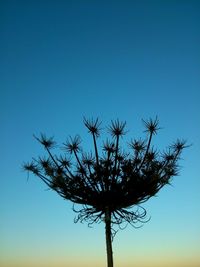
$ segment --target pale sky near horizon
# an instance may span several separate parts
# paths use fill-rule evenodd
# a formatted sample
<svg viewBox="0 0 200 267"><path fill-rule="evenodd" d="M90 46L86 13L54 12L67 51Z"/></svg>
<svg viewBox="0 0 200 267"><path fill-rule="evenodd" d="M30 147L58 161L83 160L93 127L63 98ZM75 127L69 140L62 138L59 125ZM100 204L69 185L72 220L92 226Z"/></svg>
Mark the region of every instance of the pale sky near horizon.
<svg viewBox="0 0 200 267"><path fill-rule="evenodd" d="M0 226L0 267L7 267L101 267L106 266L104 224L97 224L91 229L85 224L73 224L74 215L71 203L63 200L55 193L47 189L38 178L31 175L27 178L27 174L22 171L22 163L28 161L33 157L43 154L43 150L32 136L41 132L54 136L60 145L71 135L80 134L85 149L90 148L90 137L82 122L83 117L99 117L105 126L113 119L126 120L128 129L127 138L144 136L141 119L158 116L161 129L153 141L162 150L178 138L186 138L191 146L184 151L182 157L180 175L174 178L172 185L165 188L156 197L151 199L144 205L152 219L140 229L127 228L117 233L113 243L115 267L169 267L200 267L200 261L200 178L199 171L200 159L199 155L200 145L199 135L200 129L200 89L200 2L192 0L174 1L161 0L137 1L79 1L49 0L12 1L1 0L0 5L0 29L1 33L0 50L0 100L1 120L0 145L1 149Z"/></svg>

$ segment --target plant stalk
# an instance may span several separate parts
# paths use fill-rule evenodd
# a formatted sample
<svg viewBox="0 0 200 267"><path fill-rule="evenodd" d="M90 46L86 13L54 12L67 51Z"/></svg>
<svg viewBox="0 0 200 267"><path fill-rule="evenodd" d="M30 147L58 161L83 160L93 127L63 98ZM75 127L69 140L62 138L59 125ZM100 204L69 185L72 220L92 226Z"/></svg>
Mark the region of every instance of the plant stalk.
<svg viewBox="0 0 200 267"><path fill-rule="evenodd" d="M111 213L108 207L107 207L105 211L105 227L106 239L106 243L107 259L107 267L113 267L113 256L112 245L112 241L111 224Z"/></svg>

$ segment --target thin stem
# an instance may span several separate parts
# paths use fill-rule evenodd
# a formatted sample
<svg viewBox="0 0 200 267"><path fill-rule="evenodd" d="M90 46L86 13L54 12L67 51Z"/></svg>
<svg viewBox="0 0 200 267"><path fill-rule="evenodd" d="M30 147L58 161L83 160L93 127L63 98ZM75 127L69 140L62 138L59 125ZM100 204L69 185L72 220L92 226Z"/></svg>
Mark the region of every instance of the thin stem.
<svg viewBox="0 0 200 267"><path fill-rule="evenodd" d="M91 182L93 181L90 181L90 179L85 172L85 178L86 176L87 180L92 188L97 192L99 192L98 188ZM74 153L74 154L78 163L80 167L80 168L84 170L84 168L80 161L80 160L75 150Z"/></svg>
<svg viewBox="0 0 200 267"><path fill-rule="evenodd" d="M53 182L40 173L38 173L37 176L49 187L51 187L51 184Z"/></svg>
<svg viewBox="0 0 200 267"><path fill-rule="evenodd" d="M138 172L140 170L143 165L143 163L144 163L149 150L152 138L153 134L151 131L150 136L148 142L146 151L142 161L138 169Z"/></svg>
<svg viewBox="0 0 200 267"><path fill-rule="evenodd" d="M116 178L117 180L116 175L117 177L117 159L118 155L119 141L119 135L117 135L116 140L116 144L115 159L113 171L112 180L112 184L114 184L114 179Z"/></svg>
<svg viewBox="0 0 200 267"><path fill-rule="evenodd" d="M105 215L105 225L106 239L106 243L107 259L107 267L113 267L113 256L112 245L112 241L111 224L111 213L108 206L107 208L106 206Z"/></svg>
<svg viewBox="0 0 200 267"><path fill-rule="evenodd" d="M109 151L108 151L107 155L107 159L106 163L107 161L106 172L107 176L106 174L105 187L106 191L110 190L109 189L109 164L111 152Z"/></svg>
<svg viewBox="0 0 200 267"><path fill-rule="evenodd" d="M98 172L99 168L99 159L97 145L95 135L96 134L92 133L94 145L95 150L95 154L97 166L97 174L99 177L99 170ZM100 180L100 182L101 190L104 191L104 184L102 178L100 177L101 182Z"/></svg>
<svg viewBox="0 0 200 267"><path fill-rule="evenodd" d="M94 132L92 135L93 135L93 139L95 151L96 160L97 164L98 167L99 165L99 161L98 152L96 140Z"/></svg>
<svg viewBox="0 0 200 267"><path fill-rule="evenodd" d="M50 148L46 148L47 151L49 155L57 167L59 168L59 165L53 156L49 149Z"/></svg>
<svg viewBox="0 0 200 267"><path fill-rule="evenodd" d="M116 174L117 160L118 154L119 140L119 136L117 136L116 143L116 148L115 159L114 172Z"/></svg>
<svg viewBox="0 0 200 267"><path fill-rule="evenodd" d="M63 167L66 169L70 176L68 177L71 179L75 178L74 177L74 175L73 174L67 166Z"/></svg>

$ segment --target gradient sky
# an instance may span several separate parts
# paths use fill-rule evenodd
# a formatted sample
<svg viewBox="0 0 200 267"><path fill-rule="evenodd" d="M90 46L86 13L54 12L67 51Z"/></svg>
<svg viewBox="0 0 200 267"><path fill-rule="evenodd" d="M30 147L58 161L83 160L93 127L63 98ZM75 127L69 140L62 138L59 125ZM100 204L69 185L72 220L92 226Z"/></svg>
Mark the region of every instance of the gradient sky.
<svg viewBox="0 0 200 267"><path fill-rule="evenodd" d="M31 0L27 1L1 0L0 5L0 63L1 78L0 83L0 116L1 120L0 145L1 149L0 204L0 267L102 267L106 265L104 225L99 224L90 229L86 224L73 224L74 215L71 203L64 200L50 190L36 177L31 175L27 178L27 174L22 171L21 165L35 156L42 155L43 151L39 144L34 140L33 135L44 131L47 135L54 135L60 145L69 135L80 134L84 141L83 145L86 150L90 148L90 138L82 122L83 117L100 117L105 126L113 119L126 120L129 131L127 138L144 136L141 119L158 116L162 128L154 140L161 150L178 138L186 138L191 146L184 151L180 176L174 178L172 185L165 188L156 197L149 200L144 206L152 219L140 229L129 227L117 234L114 241L114 255L115 267L168 267L200 267L200 177L199 173L200 159L200 122L199 117L200 107L200 1L171 1L75 1L58 1Z"/></svg>

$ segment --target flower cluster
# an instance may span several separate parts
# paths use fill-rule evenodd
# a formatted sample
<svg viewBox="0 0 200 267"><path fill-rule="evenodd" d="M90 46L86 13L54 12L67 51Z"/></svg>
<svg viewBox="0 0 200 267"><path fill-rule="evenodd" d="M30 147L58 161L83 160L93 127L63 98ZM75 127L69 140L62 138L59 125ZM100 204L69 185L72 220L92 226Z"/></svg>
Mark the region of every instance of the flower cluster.
<svg viewBox="0 0 200 267"><path fill-rule="evenodd" d="M107 128L111 136L102 143L102 152L99 154L99 147L97 143L97 139L100 135L102 129L100 128L101 122L97 119L88 120L84 118L84 123L92 137L94 149L90 152L83 152L80 146L81 142L80 136L71 137L63 144L64 150L62 155L57 156L52 153L55 143L52 137L48 138L44 135L36 138L44 147L47 152L46 158L33 159L30 163L24 164L24 169L33 173L41 179L49 187L54 190L65 199L69 200L76 204L82 204L83 208L77 211L78 215L75 221L82 221L86 220L89 224L95 222L104 220L106 208L111 212L111 223L119 225L125 222L136 225L136 223L145 221L146 211L140 205L156 194L163 186L170 183L172 177L178 174L179 167L178 162L182 151L186 146L186 142L179 139L163 152L156 150L152 145L152 137L157 134L159 127L159 123L157 119L144 121L145 131L147 132L148 138L129 141L129 153L124 153L121 146L121 139L126 133L126 123L118 120L111 121L111 125Z"/></svg>

